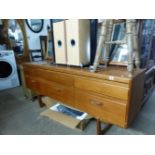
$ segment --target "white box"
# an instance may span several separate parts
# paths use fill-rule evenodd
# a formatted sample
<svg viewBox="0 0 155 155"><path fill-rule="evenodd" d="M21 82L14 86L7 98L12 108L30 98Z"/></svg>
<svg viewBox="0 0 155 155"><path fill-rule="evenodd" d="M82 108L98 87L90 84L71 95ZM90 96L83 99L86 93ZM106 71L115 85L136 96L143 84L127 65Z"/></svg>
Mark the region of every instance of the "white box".
<svg viewBox="0 0 155 155"><path fill-rule="evenodd" d="M60 21L62 22L53 23L53 29L54 39L55 55L55 60L57 64L67 64L67 55L66 46L66 42L65 23L64 21Z"/></svg>
<svg viewBox="0 0 155 155"><path fill-rule="evenodd" d="M66 29L67 47L67 63L68 65L81 66L85 65L90 63L90 21L87 19L80 19L78 20L67 20L65 21L66 25Z"/></svg>

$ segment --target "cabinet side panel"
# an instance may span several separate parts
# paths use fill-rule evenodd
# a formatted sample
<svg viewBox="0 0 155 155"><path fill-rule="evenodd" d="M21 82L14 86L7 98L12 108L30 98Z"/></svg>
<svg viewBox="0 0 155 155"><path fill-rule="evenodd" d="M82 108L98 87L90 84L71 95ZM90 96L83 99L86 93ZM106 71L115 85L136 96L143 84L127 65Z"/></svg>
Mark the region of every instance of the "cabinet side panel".
<svg viewBox="0 0 155 155"><path fill-rule="evenodd" d="M131 89L130 95L129 99L130 98L128 105L129 103L128 108L129 108L128 111L127 118L126 116L127 122L127 126L129 126L132 122L136 116L139 111L141 107L142 100L144 87L144 72L141 73L134 78L131 83L131 87L130 85Z"/></svg>

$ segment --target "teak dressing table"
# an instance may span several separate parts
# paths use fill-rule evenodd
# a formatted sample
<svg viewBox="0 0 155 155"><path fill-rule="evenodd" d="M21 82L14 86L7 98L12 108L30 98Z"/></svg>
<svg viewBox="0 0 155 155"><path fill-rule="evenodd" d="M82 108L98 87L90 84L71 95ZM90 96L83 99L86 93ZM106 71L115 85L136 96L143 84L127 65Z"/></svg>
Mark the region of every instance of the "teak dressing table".
<svg viewBox="0 0 155 155"><path fill-rule="evenodd" d="M101 70L95 73L92 73L86 68L81 69L81 68L52 65L48 63L39 63L34 62L30 63L25 63L23 67L24 67L24 71L26 86L36 92L40 95L48 96L80 110L86 112L91 115L97 119L97 133L101 135L101 121L111 124L113 124L123 128L128 128L131 123L140 109L141 105L143 91L144 79L144 70L139 69L134 71L132 78L128 77L128 73L125 67L115 66L111 66L106 69Z"/></svg>

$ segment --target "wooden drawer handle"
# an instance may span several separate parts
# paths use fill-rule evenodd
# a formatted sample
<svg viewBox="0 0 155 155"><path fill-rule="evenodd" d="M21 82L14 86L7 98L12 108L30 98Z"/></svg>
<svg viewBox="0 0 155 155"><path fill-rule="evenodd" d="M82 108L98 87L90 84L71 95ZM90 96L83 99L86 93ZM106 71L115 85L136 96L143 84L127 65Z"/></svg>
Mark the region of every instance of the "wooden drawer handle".
<svg viewBox="0 0 155 155"><path fill-rule="evenodd" d="M90 100L90 102L91 104L100 106L104 104L103 103L99 101L94 100Z"/></svg>

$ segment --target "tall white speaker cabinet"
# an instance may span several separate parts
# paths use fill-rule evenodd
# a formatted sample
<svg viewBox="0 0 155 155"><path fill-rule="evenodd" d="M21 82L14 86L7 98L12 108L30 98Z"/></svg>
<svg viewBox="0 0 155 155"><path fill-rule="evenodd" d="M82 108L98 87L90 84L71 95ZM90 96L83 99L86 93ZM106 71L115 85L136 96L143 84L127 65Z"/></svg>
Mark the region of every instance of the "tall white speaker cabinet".
<svg viewBox="0 0 155 155"><path fill-rule="evenodd" d="M53 23L53 29L54 39L55 55L55 62L58 64L67 64L67 58L66 43L66 37L65 30L66 32L65 25L65 21L63 21L59 22Z"/></svg>
<svg viewBox="0 0 155 155"><path fill-rule="evenodd" d="M87 19L80 19L78 20L67 20L65 21L66 25L66 31L67 49L67 64L69 65L78 66L82 66L90 63L90 21Z"/></svg>

